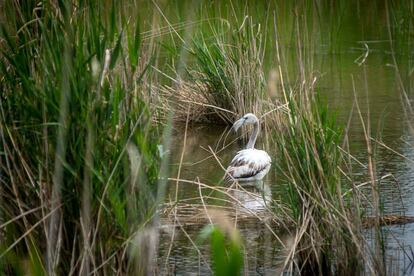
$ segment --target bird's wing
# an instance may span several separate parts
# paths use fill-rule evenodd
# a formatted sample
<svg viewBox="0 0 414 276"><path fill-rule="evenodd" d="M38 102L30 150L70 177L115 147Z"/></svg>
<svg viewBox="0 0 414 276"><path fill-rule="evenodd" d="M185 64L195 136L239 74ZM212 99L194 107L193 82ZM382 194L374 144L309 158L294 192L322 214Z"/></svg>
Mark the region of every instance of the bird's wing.
<svg viewBox="0 0 414 276"><path fill-rule="evenodd" d="M264 151L251 149L246 149L248 150L243 150L238 152L238 154L234 157L226 171L225 180L228 181L232 179L239 179L252 177L256 175L267 168L270 164L271 160L268 154Z"/></svg>

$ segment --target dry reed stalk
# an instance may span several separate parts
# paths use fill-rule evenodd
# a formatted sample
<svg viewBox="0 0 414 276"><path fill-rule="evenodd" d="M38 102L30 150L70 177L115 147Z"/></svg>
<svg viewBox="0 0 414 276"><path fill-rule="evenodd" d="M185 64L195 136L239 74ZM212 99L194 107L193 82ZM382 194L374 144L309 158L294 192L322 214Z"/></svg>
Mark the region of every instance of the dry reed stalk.
<svg viewBox="0 0 414 276"><path fill-rule="evenodd" d="M375 222L375 243L374 254L373 259L376 270L380 275L385 275L385 271L384 255L383 257L384 252L382 246L382 232L380 228L381 224L380 201L379 189L376 180L376 174L374 160L374 155L371 142L369 108L367 105L368 110L367 115L368 113L367 124L362 115L358 102L356 98L355 82L352 76L352 82L354 91L355 105L357 109L358 114L362 126L367 148L368 168L368 174L370 178L370 182L373 210L372 209ZM365 88L368 92L367 82L365 77Z"/></svg>

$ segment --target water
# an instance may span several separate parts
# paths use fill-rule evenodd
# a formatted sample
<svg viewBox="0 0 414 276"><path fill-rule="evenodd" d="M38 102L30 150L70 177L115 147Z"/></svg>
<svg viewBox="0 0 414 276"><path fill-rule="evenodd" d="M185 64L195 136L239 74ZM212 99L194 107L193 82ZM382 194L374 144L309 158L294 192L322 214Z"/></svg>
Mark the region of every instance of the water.
<svg viewBox="0 0 414 276"><path fill-rule="evenodd" d="M320 25L309 28L317 38L312 46L313 70L318 77L317 87L332 112L337 112L337 122L345 126L349 120L349 149L351 154L364 165L354 167L352 176L357 184L368 180L366 143L362 124L354 103L359 105L366 125L369 121L375 156L376 177L388 176L379 182L383 214L414 216L414 138L409 128L410 122L403 108L403 88L411 98L413 81L411 41L403 34L395 33L392 39L395 48L391 48L390 39L387 29L385 6L381 3L369 5L355 0L358 16L349 4L345 4L328 16L324 16L328 11L322 9ZM198 241L199 234L206 220L204 207L200 200L201 193L207 204L222 206L232 206L227 215L234 220L244 242L246 259L245 270L252 274L278 274L286 253L273 233L277 227L269 229L268 225L276 223L257 219L251 214L243 214L247 209L260 215L266 211L268 199L282 197L280 184L271 171L264 181L263 186L249 187L233 194L234 199L227 199L220 192L205 188L201 189L193 183L169 181L166 202L173 202L176 197L187 211L176 214L181 221L174 227L164 226L161 231L158 260L160 272L183 274L211 274L207 243ZM213 125L190 125L186 134L184 126L176 125L173 139L171 176L192 181L198 181L214 187L219 187L223 172L218 160L225 168L237 150L243 146L226 127ZM411 274L413 267L414 225L403 225L383 227L388 273ZM292 28L292 21L288 19L291 7L282 5L277 7L281 20L286 19L282 35L282 50L289 57L285 64L290 68L290 81L294 82L297 73L291 40L287 34ZM289 244L291 237L286 231L276 233L282 242ZM391 50L395 50L400 75L397 75ZM259 5L253 13L259 21L264 19L258 15L263 8ZM270 58L265 66L269 72L274 68ZM260 139L256 147L270 151ZM338 12L343 18L340 23L333 23ZM198 206L195 210L188 210L191 204ZM379 144L385 144L401 156ZM366 230L366 237L372 236L371 230ZM329 30L329 37L324 37L324 30ZM239 204L232 204L231 200L237 200ZM222 12L229 12L227 5ZM210 148L218 155L213 156ZM268 55L273 56L270 49Z"/></svg>

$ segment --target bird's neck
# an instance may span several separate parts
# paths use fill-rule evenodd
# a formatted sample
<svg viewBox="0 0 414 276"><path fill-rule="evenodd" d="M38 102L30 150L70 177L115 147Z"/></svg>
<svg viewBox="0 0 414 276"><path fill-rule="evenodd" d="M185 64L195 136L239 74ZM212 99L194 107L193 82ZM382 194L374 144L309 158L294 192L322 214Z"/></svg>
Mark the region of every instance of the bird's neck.
<svg viewBox="0 0 414 276"><path fill-rule="evenodd" d="M257 120L254 124L254 127L253 132L249 139L249 141L246 147L246 149L253 149L258 136L260 130L260 126L258 121Z"/></svg>

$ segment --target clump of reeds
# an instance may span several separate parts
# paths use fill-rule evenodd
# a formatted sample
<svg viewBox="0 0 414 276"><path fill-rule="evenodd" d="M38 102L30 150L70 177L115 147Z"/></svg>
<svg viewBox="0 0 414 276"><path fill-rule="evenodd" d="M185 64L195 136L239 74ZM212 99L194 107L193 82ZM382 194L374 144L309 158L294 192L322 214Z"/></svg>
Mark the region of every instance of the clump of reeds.
<svg viewBox="0 0 414 276"><path fill-rule="evenodd" d="M266 84L263 65L264 53L264 39L260 24L255 24L251 17L246 16L240 26L230 25L220 20L220 24L211 26L211 35L204 33L197 33L188 47L193 60L187 67L187 75L178 80L174 87L160 87L162 98L164 103L174 109L177 120L185 120L188 110L190 110L189 120L230 124L237 118L245 113L252 112L256 114L262 114L272 109L273 105L269 98L265 88Z"/></svg>
<svg viewBox="0 0 414 276"><path fill-rule="evenodd" d="M292 253L297 259L299 270L303 273L326 275L337 273L344 273L351 265L355 269L361 268L360 258L358 248L357 231L355 227L359 220L347 205L342 197L342 191L345 187L341 180L341 154L338 147L340 138L340 131L335 122L314 96L303 96L304 91L300 91L297 95L289 95L288 99L290 114L281 120L281 124L276 132L274 141L278 148L282 182L286 185L286 203L290 206L292 214L297 223L297 241L296 248L292 249ZM305 88L312 90L311 86Z"/></svg>
<svg viewBox="0 0 414 276"><path fill-rule="evenodd" d="M152 116L145 100L142 76L146 73L141 51L140 31L138 22L126 24L122 6L116 1L59 2L53 1L9 1L2 4L1 35L0 78L0 139L1 143L0 166L1 183L0 194L0 271L7 274L17 273L23 266L26 273L55 274L125 273L146 272L145 264L134 261L145 242L154 247L154 239L150 239L157 196L162 194L157 186L160 162L160 129L152 125Z"/></svg>
<svg viewBox="0 0 414 276"><path fill-rule="evenodd" d="M276 113L270 119L275 120L273 135L270 143L277 146L277 167L280 185L284 185L286 196L281 199L289 206L296 223L295 241L291 247L285 265L287 271L298 272L304 275L331 275L335 274L346 275L359 271L363 271L365 265L372 269L368 263L369 257L364 256L364 243L360 232L361 218L359 198L353 194L345 198L342 192L352 187L353 183L343 180L347 178L343 171L345 159L340 148L342 128L338 126L334 116L321 101L317 92L317 79L312 72L311 54L301 47L302 40L298 36L298 66L300 73L297 78L297 86L280 86L284 100L290 112L284 113ZM278 55L276 61L279 65L278 71L282 85L286 68L282 69L283 59Z"/></svg>

